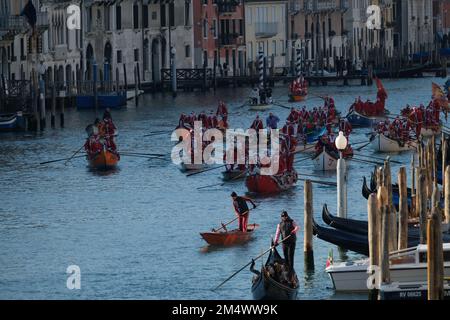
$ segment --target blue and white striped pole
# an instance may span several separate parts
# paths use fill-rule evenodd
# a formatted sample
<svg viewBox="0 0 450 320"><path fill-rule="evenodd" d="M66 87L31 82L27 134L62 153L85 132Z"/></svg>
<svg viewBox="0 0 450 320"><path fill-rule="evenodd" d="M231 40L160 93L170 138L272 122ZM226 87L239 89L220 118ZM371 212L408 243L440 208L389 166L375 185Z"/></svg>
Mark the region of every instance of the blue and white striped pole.
<svg viewBox="0 0 450 320"><path fill-rule="evenodd" d="M260 89L264 89L264 53L261 49L261 51L259 51L258 63L259 73L259 85Z"/></svg>
<svg viewBox="0 0 450 320"><path fill-rule="evenodd" d="M301 50L300 48L296 48L296 76L298 81L300 81L302 75L301 66L301 58L302 60L301 54Z"/></svg>

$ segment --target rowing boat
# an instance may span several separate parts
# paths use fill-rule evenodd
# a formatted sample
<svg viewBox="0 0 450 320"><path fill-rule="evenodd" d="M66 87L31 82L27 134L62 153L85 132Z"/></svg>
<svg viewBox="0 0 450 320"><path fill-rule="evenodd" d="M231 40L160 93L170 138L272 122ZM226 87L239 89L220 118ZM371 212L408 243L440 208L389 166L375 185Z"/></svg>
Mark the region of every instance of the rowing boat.
<svg viewBox="0 0 450 320"><path fill-rule="evenodd" d="M229 231L225 229L224 231L216 231L200 233L201 236L208 244L216 246L230 246L244 243L250 241L257 228L259 228L259 224L249 224L247 227L247 232L244 232L237 229Z"/></svg>
<svg viewBox="0 0 450 320"><path fill-rule="evenodd" d="M258 173L248 174L245 182L249 192L261 194L275 194L289 189L295 186L298 179L297 171L293 170L291 172L287 172L283 174L279 175L262 175Z"/></svg>
<svg viewBox="0 0 450 320"><path fill-rule="evenodd" d="M316 155L312 160L313 161L314 169L318 171L335 171L337 167L337 162L338 158L333 155L326 150L324 147L321 153Z"/></svg>
<svg viewBox="0 0 450 320"><path fill-rule="evenodd" d="M265 264L262 268L260 272L254 270L252 265L251 271L257 275L252 280L252 287L251 289L254 300L294 300L297 298L298 290L298 284L299 282L295 271L293 271L291 281L284 283L279 282L271 276L269 270L276 262L282 265L286 263L281 257L275 247L270 252Z"/></svg>
<svg viewBox="0 0 450 320"><path fill-rule="evenodd" d="M225 181L232 181L236 180L243 179L246 177L246 170L232 169L234 170L227 170L222 172L223 178L221 178Z"/></svg>
<svg viewBox="0 0 450 320"><path fill-rule="evenodd" d="M106 149L107 148L103 148L103 150L98 153L94 155L89 155L88 153L87 157L90 166L98 170L107 170L114 169L117 165L120 159L120 158L119 154Z"/></svg>

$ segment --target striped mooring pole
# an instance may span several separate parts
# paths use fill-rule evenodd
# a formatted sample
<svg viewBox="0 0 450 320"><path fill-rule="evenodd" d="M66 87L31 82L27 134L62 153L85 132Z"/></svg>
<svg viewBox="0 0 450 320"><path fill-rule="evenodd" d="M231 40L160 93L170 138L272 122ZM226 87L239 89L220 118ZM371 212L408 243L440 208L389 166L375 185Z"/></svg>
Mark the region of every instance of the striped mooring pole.
<svg viewBox="0 0 450 320"><path fill-rule="evenodd" d="M264 89L264 53L263 51L259 51L258 63L259 71L259 83L260 89Z"/></svg>
<svg viewBox="0 0 450 320"><path fill-rule="evenodd" d="M300 80L302 75L301 64L302 57L301 53L301 49L299 48L297 48L296 51L296 72L297 80Z"/></svg>

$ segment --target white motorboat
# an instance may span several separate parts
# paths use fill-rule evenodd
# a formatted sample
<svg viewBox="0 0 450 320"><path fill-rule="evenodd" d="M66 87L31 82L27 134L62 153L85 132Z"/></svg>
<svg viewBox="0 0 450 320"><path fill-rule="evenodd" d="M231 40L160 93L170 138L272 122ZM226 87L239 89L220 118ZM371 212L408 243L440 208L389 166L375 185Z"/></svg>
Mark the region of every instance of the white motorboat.
<svg viewBox="0 0 450 320"><path fill-rule="evenodd" d="M390 275L392 282L427 282L427 245L419 245L415 247L394 252L390 254ZM369 260L364 259L350 262L331 263L325 270L331 278L334 287L336 291L368 291L370 283ZM443 243L444 255L444 273L446 277L450 277L450 243Z"/></svg>
<svg viewBox="0 0 450 320"><path fill-rule="evenodd" d="M416 281L414 282L393 282L389 284L381 284L379 290L380 300L427 300L428 296L428 286L427 282L420 282ZM450 300L450 279L444 279L444 300Z"/></svg>

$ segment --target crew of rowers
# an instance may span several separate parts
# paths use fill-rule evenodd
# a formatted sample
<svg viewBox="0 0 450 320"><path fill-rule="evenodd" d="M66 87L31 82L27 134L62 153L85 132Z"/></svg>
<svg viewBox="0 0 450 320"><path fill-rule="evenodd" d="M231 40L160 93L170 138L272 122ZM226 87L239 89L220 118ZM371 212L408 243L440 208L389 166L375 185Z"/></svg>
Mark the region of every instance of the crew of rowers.
<svg viewBox="0 0 450 320"><path fill-rule="evenodd" d="M430 102L426 108L421 103L419 107L411 107L407 104L405 108L401 110L401 115L407 118L411 127L415 129L416 134L417 138L420 134L422 128L428 129L432 129L437 131L440 127L440 110L441 110L439 102L436 100Z"/></svg>
<svg viewBox="0 0 450 320"><path fill-rule="evenodd" d="M208 115L204 111L197 115L193 112L189 115L182 113L180 116L178 125L176 129L182 128L190 130L193 130L195 121L202 121L202 127L204 130L211 129L218 129L223 130L228 128L228 109L223 101L220 100L215 114L212 110Z"/></svg>
<svg viewBox="0 0 450 320"><path fill-rule="evenodd" d="M308 92L307 83L306 79L303 78L303 77L295 79L290 85L289 88L290 92L292 95L301 96L306 96Z"/></svg>
<svg viewBox="0 0 450 320"><path fill-rule="evenodd" d="M385 108L384 100L377 96L377 100L374 104L370 99L368 99L364 102L362 101L360 96L359 96L350 107L350 113L354 111L358 112L360 114L368 116L376 116L383 115L385 111L384 112Z"/></svg>
<svg viewBox="0 0 450 320"><path fill-rule="evenodd" d="M107 150L117 154L119 156L117 152L117 147L114 140L115 134L116 136L117 129L112 120L111 114L109 109L106 109L103 115L103 120L96 119L93 125L89 125L86 129L88 136L84 145L84 148L87 154L91 155L95 155L100 152L105 148Z"/></svg>
<svg viewBox="0 0 450 320"><path fill-rule="evenodd" d="M388 120L380 121L375 128L375 133L382 134L391 139L394 140L405 143L411 140L411 127L409 121L405 118L396 117L392 122Z"/></svg>

